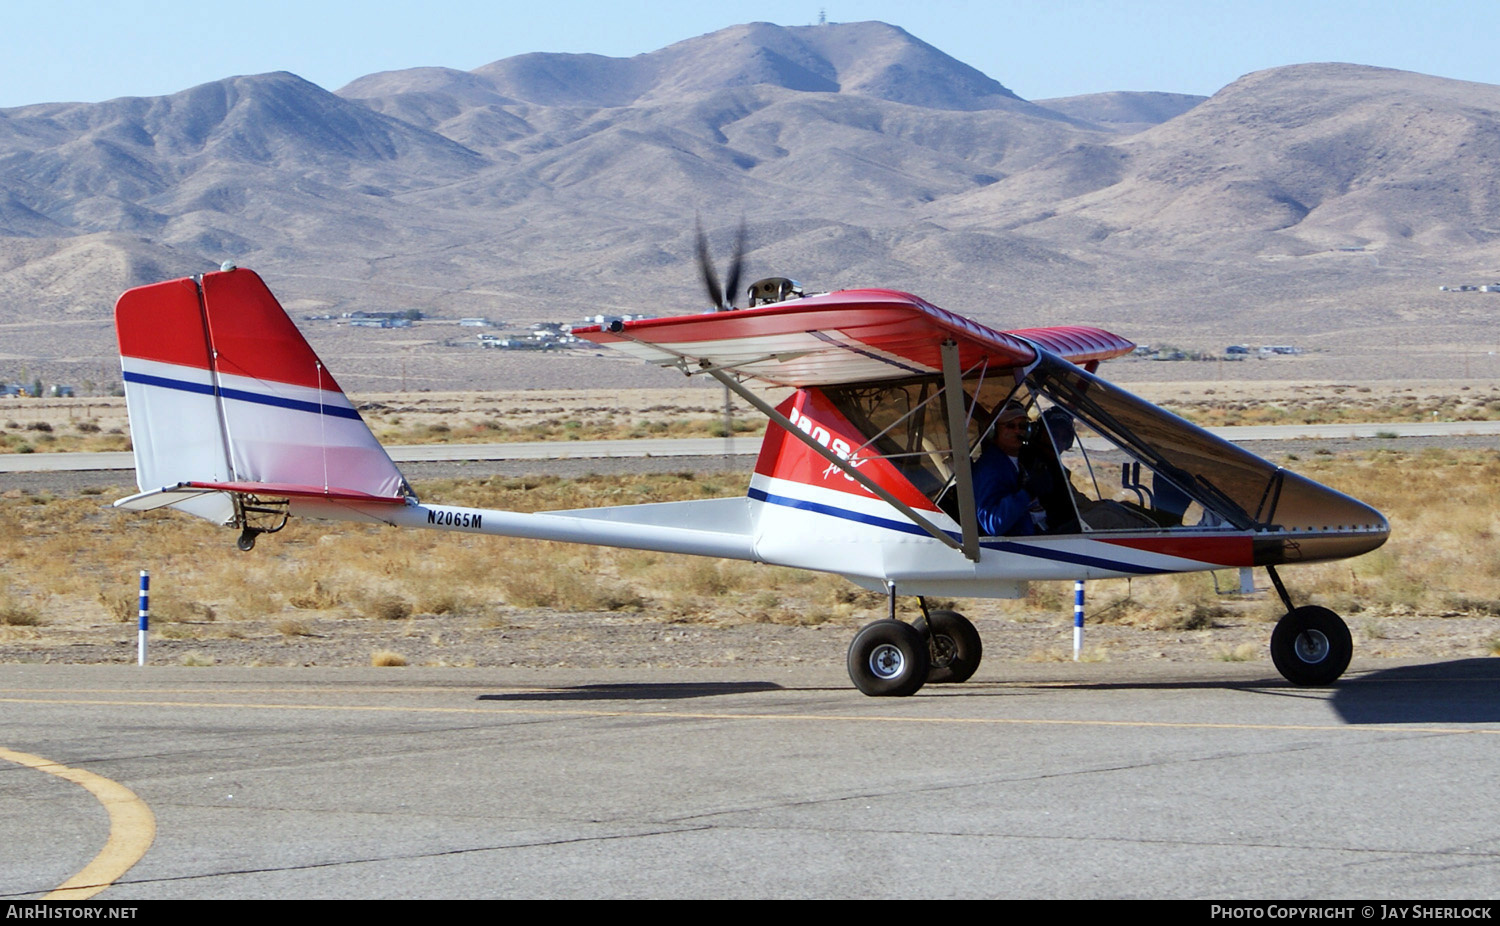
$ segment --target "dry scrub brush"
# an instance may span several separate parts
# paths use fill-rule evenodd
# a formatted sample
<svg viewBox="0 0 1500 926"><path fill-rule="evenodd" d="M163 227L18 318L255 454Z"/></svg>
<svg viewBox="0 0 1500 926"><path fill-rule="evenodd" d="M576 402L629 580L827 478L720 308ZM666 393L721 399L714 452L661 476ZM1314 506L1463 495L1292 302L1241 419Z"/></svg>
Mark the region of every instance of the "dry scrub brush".
<svg viewBox="0 0 1500 926"><path fill-rule="evenodd" d="M617 611L670 621L811 623L866 620L883 613L884 600L837 577L748 563L514 539L296 520L248 554L235 550L232 532L175 512L122 513L105 506L128 489L95 497L61 498L13 493L0 500L0 560L7 564L0 602L4 625L44 635L53 626L114 625L134 619L137 569L153 574L153 616L159 625L223 628L245 620L264 620L278 634L298 633L303 619L406 621L412 615L445 615L482 626L502 626L506 610ZM1500 454L1468 451L1372 452L1298 462L1301 472L1374 504L1391 519L1394 534L1384 548L1357 560L1286 568L1282 573L1296 599L1322 603L1346 615L1500 615ZM454 504L528 511L741 495L744 474L668 474L565 479L496 477L418 485L420 494ZM1089 620L1179 633L1208 629L1231 620L1274 620L1282 609L1273 596L1248 605L1220 597L1207 574L1090 583ZM1068 583L1035 583L1027 598L1012 602L957 602L970 614L1054 620L1072 607ZM1232 570L1219 575L1224 586L1238 583Z"/></svg>

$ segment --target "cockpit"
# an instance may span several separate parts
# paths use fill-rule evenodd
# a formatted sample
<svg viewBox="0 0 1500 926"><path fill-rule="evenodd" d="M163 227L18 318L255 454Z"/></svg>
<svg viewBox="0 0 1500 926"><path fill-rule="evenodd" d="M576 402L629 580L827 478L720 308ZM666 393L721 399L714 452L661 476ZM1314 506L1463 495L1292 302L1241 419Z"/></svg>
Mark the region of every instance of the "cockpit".
<svg viewBox="0 0 1500 926"><path fill-rule="evenodd" d="M1053 355L1040 351L1040 359L1028 369L970 370L962 377L962 428L950 427L943 378L934 376L874 384L824 387L826 397L866 438L865 452L877 452L935 505L958 521L962 517L967 486L949 435L964 434L963 452L971 466L992 449L990 440L1002 409L1020 404L1026 415L1023 444L1014 462L1041 512L1035 532L1049 535L1171 531L1362 532L1387 530L1383 517L1368 506L1265 461Z"/></svg>

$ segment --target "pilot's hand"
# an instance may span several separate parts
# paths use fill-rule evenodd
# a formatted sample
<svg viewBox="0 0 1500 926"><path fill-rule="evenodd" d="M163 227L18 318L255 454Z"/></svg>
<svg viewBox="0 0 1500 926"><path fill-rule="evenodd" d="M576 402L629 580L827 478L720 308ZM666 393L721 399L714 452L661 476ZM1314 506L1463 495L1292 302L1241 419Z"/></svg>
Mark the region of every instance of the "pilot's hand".
<svg viewBox="0 0 1500 926"><path fill-rule="evenodd" d="M1020 487L1034 498L1043 493L1048 481L1041 475L1033 471L1023 471L1020 476Z"/></svg>

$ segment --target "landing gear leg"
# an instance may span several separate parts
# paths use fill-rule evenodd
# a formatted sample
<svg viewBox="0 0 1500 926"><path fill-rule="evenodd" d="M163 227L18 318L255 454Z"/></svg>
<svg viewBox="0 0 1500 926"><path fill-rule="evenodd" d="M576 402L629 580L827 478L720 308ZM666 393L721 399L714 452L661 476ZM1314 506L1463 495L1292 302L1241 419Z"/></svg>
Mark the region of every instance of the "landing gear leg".
<svg viewBox="0 0 1500 926"><path fill-rule="evenodd" d="M1352 638L1345 622L1331 610L1317 606L1294 607L1273 565L1267 567L1267 571L1278 593L1288 610L1274 628L1270 644L1273 663L1288 681L1300 686L1321 686L1330 684L1339 678L1347 668L1352 656Z"/></svg>

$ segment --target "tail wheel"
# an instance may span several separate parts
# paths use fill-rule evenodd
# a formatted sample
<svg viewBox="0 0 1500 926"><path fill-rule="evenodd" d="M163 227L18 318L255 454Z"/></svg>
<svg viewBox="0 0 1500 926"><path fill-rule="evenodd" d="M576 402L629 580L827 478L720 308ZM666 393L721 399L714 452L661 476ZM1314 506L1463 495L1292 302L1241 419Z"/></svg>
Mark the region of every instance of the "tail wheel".
<svg viewBox="0 0 1500 926"><path fill-rule="evenodd" d="M1286 679L1296 685L1318 686L1331 684L1344 673L1352 656L1352 638L1344 620L1328 609L1316 606L1303 606L1291 611L1279 620L1272 634L1270 647L1273 663Z"/></svg>
<svg viewBox="0 0 1500 926"><path fill-rule="evenodd" d="M910 625L900 621L887 619L874 622L862 628L855 636L848 651L847 664L850 677L857 688L866 695L900 697L912 695L927 681L930 667L929 647L926 638Z"/></svg>
<svg viewBox="0 0 1500 926"><path fill-rule="evenodd" d="M931 667L927 679L928 683L958 683L966 681L978 670L982 657L982 642L978 632L971 622L957 612L945 610L930 611L927 618L919 618L912 626L921 635L928 638Z"/></svg>

